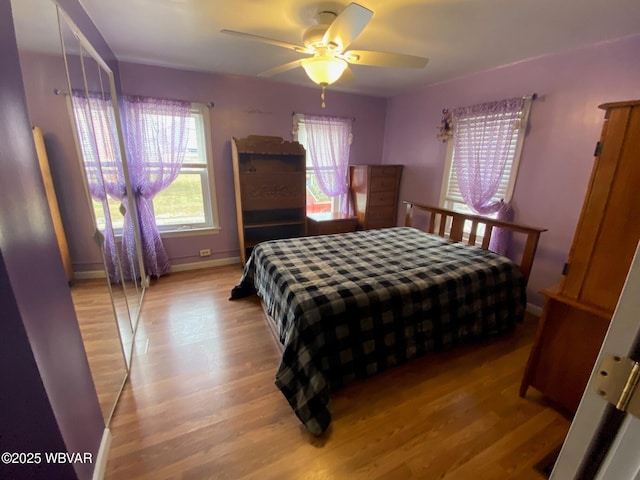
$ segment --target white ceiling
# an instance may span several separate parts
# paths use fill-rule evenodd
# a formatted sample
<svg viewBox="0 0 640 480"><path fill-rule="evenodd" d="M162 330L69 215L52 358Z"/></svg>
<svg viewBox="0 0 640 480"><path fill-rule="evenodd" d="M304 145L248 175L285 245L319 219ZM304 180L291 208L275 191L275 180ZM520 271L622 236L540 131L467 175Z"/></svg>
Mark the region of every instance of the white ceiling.
<svg viewBox="0 0 640 480"><path fill-rule="evenodd" d="M330 88L380 96L391 96L418 86L431 84L539 56L640 33L640 0L358 0L360 4L374 11L373 17L361 35L349 47L353 49L378 50L429 57L429 62L423 70L359 66L352 66L353 76L347 84L340 82ZM253 76L273 67L305 56L280 47L221 34L220 29L236 30L302 45L302 32L314 22L314 15L320 8L340 12L349 1L288 0L80 0L119 60L201 71ZM300 68L273 77L274 81L313 85ZM12 0L23 7L36 0Z"/></svg>

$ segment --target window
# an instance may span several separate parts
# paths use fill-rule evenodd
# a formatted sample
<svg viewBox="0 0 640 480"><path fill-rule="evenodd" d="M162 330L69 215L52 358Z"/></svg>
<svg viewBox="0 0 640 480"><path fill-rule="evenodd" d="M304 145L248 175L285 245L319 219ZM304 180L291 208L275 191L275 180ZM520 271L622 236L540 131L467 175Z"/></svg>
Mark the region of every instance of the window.
<svg viewBox="0 0 640 480"><path fill-rule="evenodd" d="M178 232L217 227L217 214L213 200L213 177L210 160L210 134L208 110L205 105L193 104L190 117L187 123L188 136L184 160L178 175L172 183L153 198L152 206L157 227L160 232ZM81 113L82 104L78 108L74 105L79 121L79 128L95 128L98 139L96 155L92 155L91 144L84 145L86 135L80 134L82 149L85 153L85 167L89 178L102 174L105 179L105 185L109 185L107 178L117 179L118 175L122 176L119 154L115 154L110 150L112 143L101 138L101 130L90 126ZM124 219L120 200L108 194L107 203L113 227L119 233L123 227ZM98 229L104 230L106 224L105 213L102 202L92 194L92 201ZM154 114L144 114L143 120L148 128L157 123ZM95 157L94 162L86 159ZM91 122L96 123L95 117Z"/></svg>
<svg viewBox="0 0 640 480"><path fill-rule="evenodd" d="M490 145L494 139L486 136L488 132L495 132L494 127L514 121L514 116L518 118L518 124L509 139L507 157L504 171L496 191L490 201L495 202L503 201L510 202L515 186L521 152L530 110L531 98L529 97L524 100L521 110L511 114L495 113L483 113L476 116L467 116L457 127L463 138L466 133L479 140L481 145ZM440 202L441 207L464 213L475 213L465 202L457 178L455 165L456 159L455 142L452 137L448 140L447 153ZM482 169L492 168L490 161L490 156L483 156L481 165ZM462 149L470 147L458 141L458 146L462 145ZM495 219L497 214L486 215ZM483 241L479 235L478 242Z"/></svg>
<svg viewBox="0 0 640 480"><path fill-rule="evenodd" d="M153 200L154 213L158 230L162 232L210 228L217 226L215 211L212 202L213 180L210 175L209 146L208 110L205 105L194 104L188 122L188 130L187 151L179 175L170 185L155 196Z"/></svg>
<svg viewBox="0 0 640 480"><path fill-rule="evenodd" d="M121 202L117 201L110 197L108 197L107 202L110 214L111 224L114 230L120 232L123 227L124 221L124 217L120 211ZM106 216L102 204L93 197L91 199L96 221L96 227L101 230L104 231L106 224Z"/></svg>
<svg viewBox="0 0 640 480"><path fill-rule="evenodd" d="M303 115L296 115L297 119L297 138L294 139L304 146L307 152L306 183L306 193L307 213L315 213L337 211L337 203L330 197L321 190L319 184L317 176L310 161L308 140L306 128Z"/></svg>
<svg viewBox="0 0 640 480"><path fill-rule="evenodd" d="M294 118L293 135L295 140L304 146L307 153L306 160L307 164L306 179L307 213L338 212L347 208L348 197L342 190L348 190L348 171L349 147L351 140L351 119L325 116L315 116L296 114ZM320 142L315 141L315 148L311 144L309 128L313 124L316 137L321 134ZM328 158L318 159L314 167L312 153L317 152ZM337 193L333 195L325 193L328 188L333 188ZM334 178L337 174L342 178Z"/></svg>

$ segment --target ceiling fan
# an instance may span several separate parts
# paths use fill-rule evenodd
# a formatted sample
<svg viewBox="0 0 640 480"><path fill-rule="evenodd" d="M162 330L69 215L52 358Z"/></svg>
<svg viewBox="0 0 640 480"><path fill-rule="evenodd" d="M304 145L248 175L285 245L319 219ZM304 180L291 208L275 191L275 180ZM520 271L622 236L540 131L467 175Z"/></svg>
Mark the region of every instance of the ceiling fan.
<svg viewBox="0 0 640 480"><path fill-rule="evenodd" d="M317 24L307 28L302 35L303 46L247 33L224 29L220 32L227 34L278 46L311 56L274 67L258 75L265 77L275 75L302 66L310 79L322 87L322 107L325 107L324 96L325 88L338 80L347 69L349 64L388 67L423 68L427 63L427 58L403 54L361 50L347 50L348 47L364 29L373 15L373 11L355 3L350 3L339 15L332 11L322 10L316 16Z"/></svg>

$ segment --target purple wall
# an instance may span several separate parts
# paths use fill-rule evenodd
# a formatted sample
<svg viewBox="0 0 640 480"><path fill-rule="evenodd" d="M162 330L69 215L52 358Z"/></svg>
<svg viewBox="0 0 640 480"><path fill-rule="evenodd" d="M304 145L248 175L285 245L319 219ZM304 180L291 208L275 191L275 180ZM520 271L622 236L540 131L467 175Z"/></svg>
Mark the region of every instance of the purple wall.
<svg viewBox="0 0 640 480"><path fill-rule="evenodd" d="M291 140L292 113L311 113L355 117L353 130L354 138L351 153L351 163L381 163L386 109L386 99L327 91L327 109L320 108L320 87L295 87L266 80L202 73L125 63L119 63L120 78L124 94L154 96L205 103L213 101L216 107L210 109L215 182L221 231L215 234L172 237L163 239L173 265L203 261L198 253L200 249L210 248L213 255L203 260L222 259L239 256L231 159L230 140L232 136L243 137L251 134L279 136ZM92 225L69 121L58 120L68 115L64 97L54 95L53 90L64 85L64 70L59 58L21 51L21 62L25 77L25 88L32 119L43 131L49 154L54 182L56 187L75 271L99 270L103 268L94 244L90 241Z"/></svg>
<svg viewBox="0 0 640 480"><path fill-rule="evenodd" d="M353 129L354 139L351 151L351 163L381 163L386 99L334 92L330 88L327 93L327 109L322 109L320 105L320 87L298 87L260 79L191 72L172 69L139 65L121 62L120 67L121 83L124 94L164 97L206 103L213 101L216 106L210 110L211 120L215 184L221 230L218 234L165 238L164 243L173 264L197 262L202 260L198 255L199 249L210 248L213 255L204 260L234 257L239 256L230 143L231 137L244 137L251 134L280 136L287 140L291 139L292 113L316 113L356 118Z"/></svg>
<svg viewBox="0 0 640 480"><path fill-rule="evenodd" d="M100 249L92 239L94 228L91 218L92 214L85 189L72 131L72 126L67 107L67 97L63 95L55 95L54 89L67 90L66 75L62 55L45 55L21 51L20 58L28 107L32 124L39 127L43 133L57 198L73 264L74 271L105 270Z"/></svg>
<svg viewBox="0 0 640 480"><path fill-rule="evenodd" d="M110 67L114 74L114 80L117 92L120 92L119 71L119 65L116 57L104 38L95 25L82 6L79 0L54 0L61 7L80 30L103 60Z"/></svg>
<svg viewBox="0 0 640 480"><path fill-rule="evenodd" d="M640 99L640 35L568 52L542 57L425 88L398 96L388 101L383 163L403 163L408 166L404 172L400 198L434 205L439 201L446 149L435 137L440 122L442 109L475 104L487 101L538 93L539 97L532 105L529 128L525 140L513 203L517 221L550 229L542 235L529 286L529 301L540 306L543 298L536 292L543 288L553 286L560 280L562 266L566 260L582 205L593 163L594 147L599 138L604 116L598 105L605 102Z"/></svg>
<svg viewBox="0 0 640 480"><path fill-rule="evenodd" d="M36 155L25 97L9 0L0 0L0 185L0 276L1 348L2 392L0 396L0 446L2 451L61 451L97 453L104 426L54 233ZM79 478L92 478L93 464L57 465L40 464L36 467L23 466L18 472L10 471L5 478L75 478L74 471Z"/></svg>
<svg viewBox="0 0 640 480"><path fill-rule="evenodd" d="M0 306L2 313L0 324L0 379L2 386L0 393L0 452L45 452L66 451L65 444L57 424L29 342L9 279L9 275L0 250ZM42 465L37 468L18 464L14 465L6 465L0 462L0 478L35 478L36 473L45 478L57 478L62 479L73 478L73 468L69 465Z"/></svg>
<svg viewBox="0 0 640 480"><path fill-rule="evenodd" d="M54 89L67 90L67 82L62 55L44 55L31 52L20 51L20 59L25 90L32 124L40 127L43 133L54 184L72 260L74 271L92 271L105 270L100 250L92 239L94 229L87 197L84 187L65 96L54 94ZM61 0L57 2L80 29L113 72L117 91L120 90L118 62L111 49L77 0Z"/></svg>
<svg viewBox="0 0 640 480"><path fill-rule="evenodd" d="M640 37L635 36L574 51L538 58L410 92L389 100L329 91L326 110L320 109L319 88L291 86L261 79L202 73L125 63L116 64L123 93L216 103L211 111L214 166L219 217L222 229L219 233L165 238L165 244L173 265L238 256L238 247L229 138L255 134L274 135L290 139L292 112L329 114L356 117L351 163L400 163L405 165L400 197L435 204L439 199L446 146L435 139L442 109L537 92L540 98L534 102L513 203L518 221L549 228L543 235L530 283L530 301L541 304L537 290L557 283L570 246L592 165L592 152L599 135L603 117L597 105L603 102L640 97L638 82L640 64L633 52L640 47ZM84 233L90 226L85 198L79 183L78 163L68 125L54 120L66 115L64 101L51 95L59 80L45 77L44 58L26 55L22 65L29 74L25 85L32 114L42 126L47 144L51 144L54 181L60 188L62 214L68 233L74 267L79 271L100 268L100 259ZM201 260L198 250L210 248L213 256Z"/></svg>

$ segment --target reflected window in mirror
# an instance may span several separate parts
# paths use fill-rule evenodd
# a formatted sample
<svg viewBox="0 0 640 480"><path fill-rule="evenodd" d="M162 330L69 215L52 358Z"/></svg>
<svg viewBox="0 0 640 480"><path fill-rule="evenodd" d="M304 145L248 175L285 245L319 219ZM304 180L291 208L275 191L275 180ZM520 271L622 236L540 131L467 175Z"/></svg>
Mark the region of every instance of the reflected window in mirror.
<svg viewBox="0 0 640 480"><path fill-rule="evenodd" d="M80 146L97 228L104 232L106 228L112 228L116 231L121 232L124 222L124 217L119 213L122 201L126 198L125 180L116 132L116 123L112 101L108 94L91 92L88 96L84 91L74 90L72 94L72 105L77 125L78 141Z"/></svg>

